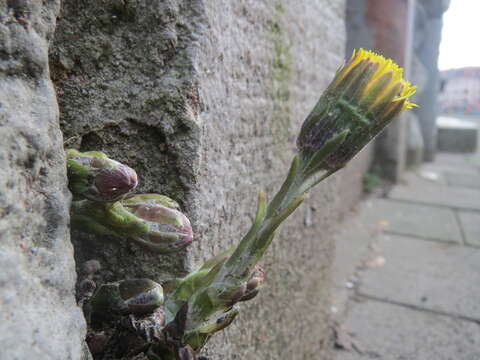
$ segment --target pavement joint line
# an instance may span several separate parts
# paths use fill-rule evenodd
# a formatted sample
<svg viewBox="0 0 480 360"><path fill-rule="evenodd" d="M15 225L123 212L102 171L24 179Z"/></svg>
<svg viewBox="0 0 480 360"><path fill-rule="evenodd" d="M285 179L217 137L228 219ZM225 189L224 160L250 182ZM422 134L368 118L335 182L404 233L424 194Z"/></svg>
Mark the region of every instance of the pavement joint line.
<svg viewBox="0 0 480 360"><path fill-rule="evenodd" d="M476 324L476 325L480 326L480 318L474 318L459 314L454 314L447 312L439 310L435 310L415 305L406 303L404 303L393 300L382 298L371 295L365 294L357 290L356 294L358 297L373 301L380 302L393 305L402 307L421 312L426 312L435 315L448 317L454 319L471 322Z"/></svg>
<svg viewBox="0 0 480 360"><path fill-rule="evenodd" d="M461 189L476 190L478 191L479 189L478 187L463 185L458 185L453 184L450 180L449 181L447 176L446 181L446 186L449 188L457 188ZM476 174L479 175L480 175L480 174Z"/></svg>
<svg viewBox="0 0 480 360"><path fill-rule="evenodd" d="M458 227L459 227L463 243L464 246L468 246L467 239L466 235L461 222L459 212L458 210L454 210L454 214Z"/></svg>
<svg viewBox="0 0 480 360"><path fill-rule="evenodd" d="M410 200L405 199L391 198L389 196L382 198L388 200L395 201L403 203L415 204L420 205L433 207L435 208L448 209L460 211L466 211L471 212L480 213L480 209L474 209L466 207L457 207L452 205L448 205L434 204L426 202Z"/></svg>
<svg viewBox="0 0 480 360"><path fill-rule="evenodd" d="M420 240L423 241L436 242L434 243L445 244L451 246L455 246L465 248L470 248L472 249L479 250L479 246L473 246L466 243L464 238L463 243L459 243L452 240L443 240L445 239L432 238L419 235L410 234L399 232L396 231L384 230L384 234L394 235L407 237ZM463 235L463 230L462 232L462 237Z"/></svg>

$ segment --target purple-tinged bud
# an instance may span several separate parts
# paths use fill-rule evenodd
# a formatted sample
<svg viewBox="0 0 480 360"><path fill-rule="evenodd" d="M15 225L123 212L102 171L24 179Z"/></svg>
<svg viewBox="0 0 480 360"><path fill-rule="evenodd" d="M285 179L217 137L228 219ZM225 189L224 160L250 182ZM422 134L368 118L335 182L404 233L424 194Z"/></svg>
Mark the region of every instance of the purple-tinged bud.
<svg viewBox="0 0 480 360"><path fill-rule="evenodd" d="M135 189L138 183L136 171L120 163L115 169L103 169L94 177L94 186L103 199L113 199L115 200Z"/></svg>
<svg viewBox="0 0 480 360"><path fill-rule="evenodd" d="M181 250L191 244L193 240L193 231L189 220L179 209L178 203L165 196L156 194L141 194L130 196L113 203L104 203L85 200L72 202L71 213L72 225L79 230L100 235L111 235L127 238L136 242L146 249L160 253L169 253Z"/></svg>
<svg viewBox="0 0 480 360"><path fill-rule="evenodd" d="M149 279L130 279L112 283L104 284L100 286L93 296L90 301L93 313L101 316L103 315L108 316L112 314L145 314L150 313L163 304L164 299L163 294L163 289L161 285Z"/></svg>
<svg viewBox="0 0 480 360"><path fill-rule="evenodd" d="M114 160L110 159L104 154L100 152L88 152L82 153L72 149L66 150L67 162L67 173L69 180L69 187L74 196L75 200L86 198L93 201L112 202L117 200L134 190L138 183L137 175L135 171L129 167Z"/></svg>
<svg viewBox="0 0 480 360"><path fill-rule="evenodd" d="M193 231L189 220L183 213L178 210L178 205L172 200L164 196L155 194L145 194L141 195L135 195L121 201L122 206L127 211L145 225L145 230L140 231L129 234L131 238L135 240L145 247L153 251L164 253L174 252L182 249L190 245L193 240Z"/></svg>
<svg viewBox="0 0 480 360"><path fill-rule="evenodd" d="M265 276L264 271L260 265L256 265L254 270L249 280L247 281L246 288L244 295L238 301L247 301L253 299L258 293L260 289L263 284Z"/></svg>

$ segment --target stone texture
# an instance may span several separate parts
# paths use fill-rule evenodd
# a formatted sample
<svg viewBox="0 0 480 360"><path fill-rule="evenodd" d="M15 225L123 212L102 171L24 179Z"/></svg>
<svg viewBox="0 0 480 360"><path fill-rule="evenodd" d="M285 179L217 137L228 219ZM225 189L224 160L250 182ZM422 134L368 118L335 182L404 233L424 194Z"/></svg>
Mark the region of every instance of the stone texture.
<svg viewBox="0 0 480 360"><path fill-rule="evenodd" d="M270 195L279 186L293 153L295 133L344 58L344 2L317 1L275 2L245 0L230 2L203 2L199 0L82 2L65 0L51 55L54 79L59 95L61 122L67 145L84 150L100 150L136 169L140 177L139 191L163 193L177 200L189 215L196 235L196 242L187 253L165 256L153 255L125 242L102 241L89 236L74 234L75 256L79 264L92 258L98 259L104 267L100 277L104 281L143 275L158 281L183 274L192 266L220 251L236 244L249 227L258 191L265 188ZM252 302L244 305L240 316L230 328L214 337L205 352L212 359L277 359L282 357L294 360L322 356L328 358L330 336L328 317L329 278L333 252L332 227L337 217L361 195L361 174L368 164L369 155L365 152L350 166L313 191L307 203L287 222L265 258L266 282L261 294Z"/></svg>
<svg viewBox="0 0 480 360"><path fill-rule="evenodd" d="M371 223L383 223L385 232L403 235L407 235L436 240L449 242L462 243L462 237L460 228L455 214L453 210L416 204L407 203L383 199L375 199L369 211L365 211L364 220Z"/></svg>
<svg viewBox="0 0 480 360"><path fill-rule="evenodd" d="M10 0L0 2L0 126L0 223L0 360L23 359L82 359L83 339L85 335L85 321L75 302L74 289L76 278L73 255L68 228L70 195L66 187L65 161L62 149L62 137L58 124L58 109L54 89L49 79L48 58L48 42L52 36L60 5L59 1Z"/></svg>
<svg viewBox="0 0 480 360"><path fill-rule="evenodd" d="M467 244L473 246L480 247L480 213L469 212L459 211L459 217L462 228L465 235L465 240Z"/></svg>
<svg viewBox="0 0 480 360"><path fill-rule="evenodd" d="M428 241L422 241L412 238L390 235L385 235L379 245L383 251L386 262L383 267L372 268L368 269L363 273L359 293L384 300L397 302L435 311L439 311L472 319L480 320L480 305L477 300L480 295L480 289L472 285L480 282L480 250Z"/></svg>
<svg viewBox="0 0 480 360"><path fill-rule="evenodd" d="M335 360L367 360L371 359L394 360L450 360L454 359L463 360L475 360L480 358L480 327L476 323L414 310L395 305L366 300L356 303L351 311L345 324L345 329L353 334L355 343L362 353L351 351L336 351Z"/></svg>
<svg viewBox="0 0 480 360"><path fill-rule="evenodd" d="M408 201L422 204L440 206L450 207L458 209L480 210L480 191L466 188L459 188L430 185L418 186L413 188L403 185L399 185L393 189L389 196L392 199Z"/></svg>

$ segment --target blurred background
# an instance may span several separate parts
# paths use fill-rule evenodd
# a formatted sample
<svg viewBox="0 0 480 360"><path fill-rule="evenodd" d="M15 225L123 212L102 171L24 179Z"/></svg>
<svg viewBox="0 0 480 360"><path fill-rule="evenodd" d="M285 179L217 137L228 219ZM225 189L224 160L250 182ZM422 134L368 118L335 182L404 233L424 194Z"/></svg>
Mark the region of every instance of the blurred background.
<svg viewBox="0 0 480 360"><path fill-rule="evenodd" d="M236 245L249 228L260 188L272 195L279 188L296 150L295 142L300 126L338 69L354 48L372 49L397 61L405 70L405 77L419 87L413 101L420 105L399 118L340 171L312 191L303 205L287 220L263 260L266 281L258 297L242 306L240 315L230 327L213 337L202 354L211 360L266 359L311 360L480 360L480 163L477 146L480 106L479 0L104 0L100 1L54 0L0 0L0 291L0 359L93 359L85 340L88 328L75 294L86 275L83 264L93 259L102 265L95 285L130 278L148 278L160 283L184 275L210 257ZM171 256L148 253L126 240L111 242L70 231L70 200L65 173L64 148L101 151L136 170L139 177L138 193L161 193L178 201L192 223L196 239L188 250ZM140 354L122 360L145 360L147 356Z"/></svg>
<svg viewBox="0 0 480 360"><path fill-rule="evenodd" d="M480 125L480 50L478 43L480 2L471 0L411 0L405 1L383 0L349 0L347 4L347 53L358 47L372 48L404 65L407 80L419 86L414 100L419 106L394 121L361 156L370 157L370 167L363 177L364 192L370 193L345 222L336 240L336 256L333 270L335 287L331 311L335 315L336 360L371 359L439 359L480 360L480 293L476 287L480 279L480 158L478 148L478 129Z"/></svg>

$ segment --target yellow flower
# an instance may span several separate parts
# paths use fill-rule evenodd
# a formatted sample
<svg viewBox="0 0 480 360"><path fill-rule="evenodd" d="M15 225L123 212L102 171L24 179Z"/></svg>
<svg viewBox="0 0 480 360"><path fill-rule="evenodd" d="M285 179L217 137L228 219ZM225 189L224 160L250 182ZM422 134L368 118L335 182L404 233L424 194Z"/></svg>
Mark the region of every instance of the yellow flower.
<svg viewBox="0 0 480 360"><path fill-rule="evenodd" d="M331 170L342 167L392 120L404 110L417 106L408 100L415 93L416 88L403 78L403 69L393 61L371 51L361 49L354 52L349 60L337 70L334 78L302 126L300 134L297 140L297 144L304 157L309 158L331 140L341 133L342 137L336 139L342 142L337 148L324 162L323 168Z"/></svg>
<svg viewBox="0 0 480 360"><path fill-rule="evenodd" d="M409 97L415 94L416 90L416 86L412 86L410 82L403 80L403 69L390 59L388 59L372 51L362 49L354 50L350 59L345 65L339 68L330 88L341 86L347 87L356 86L361 88L357 94L358 98L364 98L361 104L374 107L383 101L389 101L395 103L402 102L402 106L401 111L417 106L416 104L408 101Z"/></svg>

